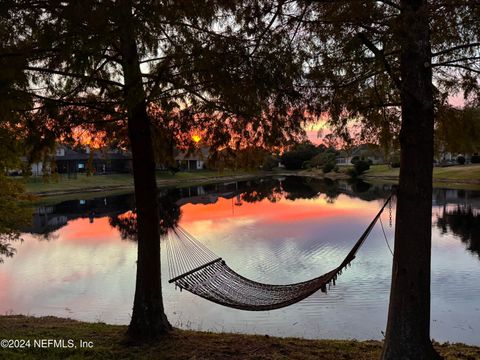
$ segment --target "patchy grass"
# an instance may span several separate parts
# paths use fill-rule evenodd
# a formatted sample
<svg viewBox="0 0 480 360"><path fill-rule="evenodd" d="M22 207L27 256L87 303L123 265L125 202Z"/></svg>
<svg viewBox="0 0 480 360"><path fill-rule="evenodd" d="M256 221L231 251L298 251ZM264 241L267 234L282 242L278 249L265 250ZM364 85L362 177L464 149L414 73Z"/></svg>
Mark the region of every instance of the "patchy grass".
<svg viewBox="0 0 480 360"><path fill-rule="evenodd" d="M457 182L463 182L480 183L480 164L472 164L470 165L463 165L444 167L434 167L433 174L434 182L446 181ZM366 177L384 177L389 178L398 177L399 173L399 168L390 168L386 165L373 165L365 174Z"/></svg>
<svg viewBox="0 0 480 360"><path fill-rule="evenodd" d="M469 165L463 165L447 167L438 167L434 168L434 179L464 180L470 180L480 182L480 164L473 164Z"/></svg>
<svg viewBox="0 0 480 360"><path fill-rule="evenodd" d="M76 192L69 192L63 193L59 195L39 196L34 195L34 205L41 205L45 206L50 205L55 205L61 202L72 200L77 200L80 198L83 200L89 200L101 197L108 197L129 194L133 192L133 187L131 188L122 188L115 190L110 190L107 188L104 190L98 191L94 191L82 193Z"/></svg>
<svg viewBox="0 0 480 360"><path fill-rule="evenodd" d="M59 176L58 180L51 179L47 182L40 178L30 178L26 180L26 188L27 192L44 196L51 196L55 195L70 196L75 193L91 192L95 191L108 192L133 189L133 178L131 174L119 174L88 176L79 173L76 178L69 178L65 176ZM273 172L251 171L239 171L225 170L221 172L209 170L204 170L188 172L180 172L174 175L169 172L157 172L157 182L159 186L187 186L239 179L251 176L268 176L277 174L322 177L327 177L333 179L344 179L348 177L347 172L351 166L341 166L338 173L331 172L325 175L320 170L288 171L284 170ZM457 183L461 189L466 184L480 186L480 164L434 168L434 183L440 186L454 187ZM385 165L373 165L363 176L371 181L376 179L384 181L398 179L399 168L392 169Z"/></svg>
<svg viewBox="0 0 480 360"><path fill-rule="evenodd" d="M399 174L399 168L391 168L387 165L371 165L369 170L365 171L365 175L370 176L376 176L374 175L383 176L398 176Z"/></svg>
<svg viewBox="0 0 480 360"><path fill-rule="evenodd" d="M350 179L350 175L348 175L348 169L354 166L343 166L339 167L338 171L332 171L326 174L320 169L312 168L295 172L294 175L301 176L317 178L321 179L326 178L332 180Z"/></svg>
<svg viewBox="0 0 480 360"><path fill-rule="evenodd" d="M265 336L188 331L175 329L171 334L157 341L141 345L128 344L124 336L127 326L118 326L99 323L87 323L52 317L37 318L15 315L16 316L0 316L0 339L15 339L30 340L32 347L24 349L0 349L0 358L5 359L147 359L207 359L211 360L238 359L324 359L328 360L351 359L378 359L381 352L381 341L319 340L309 340L293 338L280 338ZM459 344L434 344L437 349L445 359L480 359L480 348ZM40 339L73 340L77 348L33 348L33 342ZM93 342L93 348L79 348L79 340Z"/></svg>
<svg viewBox="0 0 480 360"><path fill-rule="evenodd" d="M70 178L61 174L56 178L53 177L44 179L40 177L31 177L26 180L25 185L27 192L34 193L39 193L56 191L61 192L66 192L79 189L100 188L111 187L115 188L133 186L133 177L129 174L116 174L104 175L86 176L86 174L77 174L77 176Z"/></svg>
<svg viewBox="0 0 480 360"><path fill-rule="evenodd" d="M26 180L25 184L27 192L35 194L48 195L68 193L72 191L78 192L96 190L100 191L105 190L112 190L133 188L133 178L131 174L114 174L104 175L86 176L86 174L77 174L76 177L69 178L63 175L59 175L57 179L53 178L47 179L31 177ZM159 186L176 185L181 185L189 183L207 182L219 179L252 175L256 175L258 172L238 171L226 170L221 172L209 170L200 170L189 172L179 172L174 175L169 172L157 172L157 182Z"/></svg>

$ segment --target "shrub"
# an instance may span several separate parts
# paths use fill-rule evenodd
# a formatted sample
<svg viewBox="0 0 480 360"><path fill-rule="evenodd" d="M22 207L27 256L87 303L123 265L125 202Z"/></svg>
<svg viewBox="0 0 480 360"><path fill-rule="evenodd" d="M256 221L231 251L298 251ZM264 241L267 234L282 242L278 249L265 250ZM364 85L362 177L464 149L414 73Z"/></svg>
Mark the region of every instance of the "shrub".
<svg viewBox="0 0 480 360"><path fill-rule="evenodd" d="M471 159L471 163L480 163L480 155L472 155Z"/></svg>
<svg viewBox="0 0 480 360"><path fill-rule="evenodd" d="M262 169L268 171L272 171L278 164L278 160L274 157L270 155L267 155L264 159L262 166Z"/></svg>
<svg viewBox="0 0 480 360"><path fill-rule="evenodd" d="M327 162L322 166L322 170L324 174L328 173L335 169L336 166L335 163L331 162Z"/></svg>
<svg viewBox="0 0 480 360"><path fill-rule="evenodd" d="M327 163L331 163L335 166L336 161L336 157L335 153L328 151L327 151L317 155L311 159L311 165L312 167L323 168Z"/></svg>
<svg viewBox="0 0 480 360"><path fill-rule="evenodd" d="M312 168L312 164L310 160L307 160L303 162L301 166L302 169L308 169Z"/></svg>
<svg viewBox="0 0 480 360"><path fill-rule="evenodd" d="M358 175L355 169L354 168L350 168L347 170L347 174L352 178L356 178Z"/></svg>
<svg viewBox="0 0 480 360"><path fill-rule="evenodd" d="M281 157L281 161L285 168L289 170L297 170L309 165L308 163L304 164L307 161L311 160L314 156L318 154L320 150L312 144L307 142L308 143L301 143L296 145L290 150L283 153Z"/></svg>
<svg viewBox="0 0 480 360"><path fill-rule="evenodd" d="M458 164L463 165L465 164L466 160L464 156L458 156L456 160Z"/></svg>
<svg viewBox="0 0 480 360"><path fill-rule="evenodd" d="M400 166L400 157L397 155L395 155L391 157L390 162L390 166L393 168L399 168Z"/></svg>
<svg viewBox="0 0 480 360"><path fill-rule="evenodd" d="M360 160L358 160L354 165L355 173L356 171L357 175L361 175L362 174L370 168L368 161Z"/></svg>
<svg viewBox="0 0 480 360"><path fill-rule="evenodd" d="M285 156L282 156L282 163L285 167L286 169L291 170L296 170L301 169L302 165L304 160L302 159L296 158L292 156L287 155L283 155Z"/></svg>

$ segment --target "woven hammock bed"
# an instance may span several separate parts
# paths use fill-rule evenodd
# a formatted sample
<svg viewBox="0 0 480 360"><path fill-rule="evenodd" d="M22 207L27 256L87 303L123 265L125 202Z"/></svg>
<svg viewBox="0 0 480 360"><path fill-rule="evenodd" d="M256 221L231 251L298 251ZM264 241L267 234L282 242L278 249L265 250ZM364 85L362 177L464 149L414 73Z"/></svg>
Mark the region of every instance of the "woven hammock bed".
<svg viewBox="0 0 480 360"><path fill-rule="evenodd" d="M227 265L224 260L216 255L184 229L179 226L169 233L166 243L167 259L170 276L169 282L174 284L179 288L190 292L212 302L232 308L253 311L260 311L278 309L301 301L319 290L326 292L329 285L335 285L336 279L355 257L356 253L363 244L381 215L391 198L390 196L339 266L322 275L306 281L287 285L281 285L265 284L253 281L238 274Z"/></svg>

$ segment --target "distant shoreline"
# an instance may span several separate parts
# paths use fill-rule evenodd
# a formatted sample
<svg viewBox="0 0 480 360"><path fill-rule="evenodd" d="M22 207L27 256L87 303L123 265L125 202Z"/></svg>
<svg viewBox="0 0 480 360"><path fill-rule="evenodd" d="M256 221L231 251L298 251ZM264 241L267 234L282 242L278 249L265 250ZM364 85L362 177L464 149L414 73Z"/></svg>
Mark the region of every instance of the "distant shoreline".
<svg viewBox="0 0 480 360"><path fill-rule="evenodd" d="M223 173L215 171L183 172L172 175L160 174L157 178L157 187L162 188L172 186L187 186L204 185L232 181L248 180L265 177L278 176L303 176L321 179L340 180L349 180L346 170L341 168L339 172L333 172L325 174L320 170L314 169L294 171L283 170L271 171L247 171L237 172L227 171ZM26 191L40 198L56 196L102 192L133 191L133 177L129 174L96 175L88 177L80 173L76 179L62 179L58 181L43 182L42 179L29 179L26 184ZM441 187L462 188L476 190L480 190L480 163L479 165L461 166L434 169L434 187ZM392 169L384 165L374 166L359 178L367 182L398 183L398 169Z"/></svg>
<svg viewBox="0 0 480 360"><path fill-rule="evenodd" d="M36 186L33 190L31 184L27 182L26 187L27 192L38 197L45 197L65 195L101 192L105 192L127 190L134 190L132 175L122 175L104 175L92 176L88 179L96 180L94 179L102 180L107 179L102 185L96 185L95 183L85 186L82 184L81 180L61 180L57 182L53 181L48 182L44 185L37 182ZM203 185L231 181L248 180L271 176L282 176L285 174L273 172L257 172L251 173L229 174L224 175L211 172L206 176L202 176L202 172L197 177L195 173L188 173L189 177L182 177L166 179L157 179L157 184L158 188L162 188L172 186L188 186ZM113 182L121 182L121 184L108 184L108 177L113 178ZM54 187L58 184L59 189L52 189L44 190L43 188L50 188ZM66 189L64 182L72 182ZM285 175L295 175L293 173ZM86 178L82 175L79 176Z"/></svg>

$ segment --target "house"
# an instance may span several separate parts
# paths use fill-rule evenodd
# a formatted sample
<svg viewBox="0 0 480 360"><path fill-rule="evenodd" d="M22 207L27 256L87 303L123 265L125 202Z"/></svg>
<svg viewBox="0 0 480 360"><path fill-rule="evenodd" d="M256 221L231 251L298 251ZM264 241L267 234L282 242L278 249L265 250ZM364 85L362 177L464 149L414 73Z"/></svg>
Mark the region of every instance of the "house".
<svg viewBox="0 0 480 360"><path fill-rule="evenodd" d="M344 150L340 151L340 155L336 157L336 165L351 165L353 160L358 159L362 160L369 161L373 164L384 164L385 162L384 156L377 145L369 144L363 144L356 147L349 151Z"/></svg>
<svg viewBox="0 0 480 360"><path fill-rule="evenodd" d="M209 156L209 147L202 146L195 151L191 151L183 152L177 149L174 150L174 159L176 167L182 170L190 171L195 170L199 170L204 169Z"/></svg>
<svg viewBox="0 0 480 360"><path fill-rule="evenodd" d="M80 151L75 151L64 146L60 146L56 148L55 159L56 169L58 173L83 173L87 172L89 160L90 162L91 160L93 172L97 174L106 173L114 173L129 172L132 168L131 164L132 160L131 154L113 150L101 151L103 150L93 151L93 152L87 147L84 152Z"/></svg>
<svg viewBox="0 0 480 360"><path fill-rule="evenodd" d="M434 166L445 166L463 164L472 164L480 162L480 157L478 152L470 153L455 153L443 150L437 153L434 159ZM459 158L464 158L464 163L459 162Z"/></svg>
<svg viewBox="0 0 480 360"><path fill-rule="evenodd" d="M91 151L88 147L84 150L75 150L63 145L56 147L55 154L51 156L51 160L55 164L56 172L60 174L66 174L85 173L88 171L89 161L91 162L91 170L96 174L129 172L132 168L132 158L130 153L116 150L101 150ZM31 172L33 176L41 176L51 171L51 164L41 162L31 163Z"/></svg>

